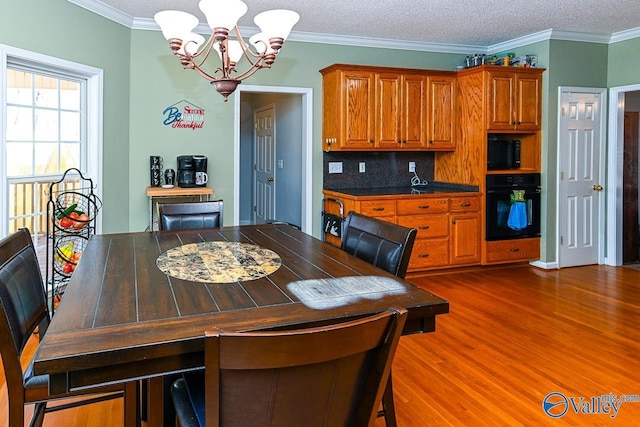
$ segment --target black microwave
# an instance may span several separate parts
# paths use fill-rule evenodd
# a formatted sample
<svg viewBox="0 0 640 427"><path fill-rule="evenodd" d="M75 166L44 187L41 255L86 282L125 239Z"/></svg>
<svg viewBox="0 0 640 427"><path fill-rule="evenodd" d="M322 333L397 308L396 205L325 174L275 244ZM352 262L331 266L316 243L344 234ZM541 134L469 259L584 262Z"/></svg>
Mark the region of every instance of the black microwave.
<svg viewBox="0 0 640 427"><path fill-rule="evenodd" d="M519 140L494 139L490 138L488 139L487 162L487 170L506 169L515 169L520 168L521 160L521 144Z"/></svg>

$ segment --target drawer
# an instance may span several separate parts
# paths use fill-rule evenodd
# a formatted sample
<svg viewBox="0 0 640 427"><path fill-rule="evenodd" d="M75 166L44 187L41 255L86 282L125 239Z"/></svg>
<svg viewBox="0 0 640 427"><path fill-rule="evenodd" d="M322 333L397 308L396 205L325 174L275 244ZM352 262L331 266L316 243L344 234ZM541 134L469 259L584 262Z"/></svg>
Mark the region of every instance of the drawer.
<svg viewBox="0 0 640 427"><path fill-rule="evenodd" d="M437 238L435 239L426 239L416 240L412 250L412 252L408 267L410 269L420 269L444 266L448 265L449 259L449 243L448 238Z"/></svg>
<svg viewBox="0 0 640 427"><path fill-rule="evenodd" d="M476 212L480 211L481 202L481 198L477 196L471 197L450 197L450 212Z"/></svg>
<svg viewBox="0 0 640 427"><path fill-rule="evenodd" d="M397 201L393 200L379 200L377 201L364 201L360 202L360 208L359 213L369 216L375 217L390 216L394 216L396 211L395 206Z"/></svg>
<svg viewBox="0 0 640 427"><path fill-rule="evenodd" d="M397 221L398 224L409 228L413 228L417 229L417 238L447 237L449 234L449 214L436 214L434 215L420 215L398 216Z"/></svg>
<svg viewBox="0 0 640 427"><path fill-rule="evenodd" d="M420 199L408 199L398 200L397 211L398 215L426 214L435 213L449 213L449 198L422 198Z"/></svg>
<svg viewBox="0 0 640 427"><path fill-rule="evenodd" d="M540 256L540 238L531 238L529 239L520 239L486 242L486 259L487 263L496 263L514 261L512 262L520 261L537 260Z"/></svg>

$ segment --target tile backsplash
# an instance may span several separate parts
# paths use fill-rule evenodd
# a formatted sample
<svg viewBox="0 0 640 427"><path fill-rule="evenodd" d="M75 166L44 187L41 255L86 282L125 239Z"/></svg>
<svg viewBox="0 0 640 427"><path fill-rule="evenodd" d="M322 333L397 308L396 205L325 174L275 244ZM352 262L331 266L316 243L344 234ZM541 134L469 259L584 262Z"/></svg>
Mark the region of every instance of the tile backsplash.
<svg viewBox="0 0 640 427"><path fill-rule="evenodd" d="M409 172L409 162L416 162L416 173L421 180L433 181L435 152L323 152L323 188L328 189L363 188L388 187L410 186L415 173ZM342 173L329 173L329 162L342 162ZM359 166L361 162L365 162L365 173L359 172Z"/></svg>

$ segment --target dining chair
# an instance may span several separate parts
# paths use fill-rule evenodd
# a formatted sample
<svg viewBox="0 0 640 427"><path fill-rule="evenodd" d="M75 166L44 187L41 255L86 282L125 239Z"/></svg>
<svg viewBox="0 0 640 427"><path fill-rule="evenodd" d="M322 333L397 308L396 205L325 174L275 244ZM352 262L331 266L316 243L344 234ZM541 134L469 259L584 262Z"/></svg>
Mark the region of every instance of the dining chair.
<svg viewBox="0 0 640 427"><path fill-rule="evenodd" d="M202 426L245 427L270 425L274 427L321 426L374 426L378 407L407 314L406 309L391 309L370 316L337 324L296 330L228 333L221 331L205 332L205 370L185 374L172 385L172 397L181 427Z"/></svg>
<svg viewBox="0 0 640 427"><path fill-rule="evenodd" d="M138 402L138 382L132 382L125 385L111 385L62 394L49 394L49 375L34 375L31 361L23 371L21 359L27 343L36 330L41 340L49 326L50 315L40 269L29 230L23 228L0 240L0 306L2 310L0 317L0 350L7 388L9 427L24 427L24 407L28 404L35 404L34 411L30 426L41 426L46 413L77 406L121 397L125 397L125 425L139 425L137 408ZM83 400L63 403L50 407L46 406L50 401L79 396L88 396Z"/></svg>
<svg viewBox="0 0 640 427"><path fill-rule="evenodd" d="M341 247L346 252L370 263L400 278L404 278L406 273L412 249L416 238L417 230L405 227L353 212L349 212L345 221L342 234Z"/></svg>
<svg viewBox="0 0 640 427"><path fill-rule="evenodd" d="M416 229L405 227L353 212L348 213L342 232L341 248L345 251L384 270L401 278L405 277L411 253L417 233ZM393 395L392 378L390 373L382 401L382 410L378 413L380 417L384 416L387 427L396 427L395 407Z"/></svg>
<svg viewBox="0 0 640 427"><path fill-rule="evenodd" d="M192 202L184 203L158 203L159 231L189 229L212 228L218 228L223 226L223 215L224 207L223 200L217 200L213 201Z"/></svg>

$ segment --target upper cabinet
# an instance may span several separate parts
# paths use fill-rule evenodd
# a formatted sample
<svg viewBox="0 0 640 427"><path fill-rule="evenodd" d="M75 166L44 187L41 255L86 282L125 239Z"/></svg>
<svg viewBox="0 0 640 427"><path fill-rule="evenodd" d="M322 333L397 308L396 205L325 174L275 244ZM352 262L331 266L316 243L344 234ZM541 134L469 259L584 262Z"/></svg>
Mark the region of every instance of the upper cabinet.
<svg viewBox="0 0 640 427"><path fill-rule="evenodd" d="M347 65L337 64L322 70L323 78L323 146L326 151L389 150L451 150L455 149L454 127L455 73L447 72Z"/></svg>
<svg viewBox="0 0 640 427"><path fill-rule="evenodd" d="M354 150L369 149L374 146L374 108L375 86L374 73L364 70L345 69L347 70L338 70L323 77L323 133L325 137L324 144L326 150Z"/></svg>
<svg viewBox="0 0 640 427"><path fill-rule="evenodd" d="M509 69L491 70L487 72L487 130L492 131L508 130L525 131L536 131L540 129L541 119L541 96L542 92L541 75L538 69L531 69L513 68Z"/></svg>
<svg viewBox="0 0 640 427"><path fill-rule="evenodd" d="M428 146L432 149L454 150L456 144L454 132L455 116L456 80L455 76L438 75L428 76L428 110L427 114Z"/></svg>

